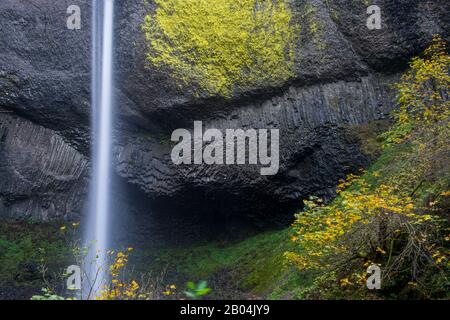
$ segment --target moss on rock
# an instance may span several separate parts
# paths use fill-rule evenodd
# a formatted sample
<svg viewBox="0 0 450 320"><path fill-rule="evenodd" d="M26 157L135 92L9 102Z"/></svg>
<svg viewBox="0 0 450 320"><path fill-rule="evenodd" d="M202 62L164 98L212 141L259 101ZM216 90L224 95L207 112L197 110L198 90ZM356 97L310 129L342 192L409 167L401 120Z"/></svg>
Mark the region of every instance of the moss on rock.
<svg viewBox="0 0 450 320"><path fill-rule="evenodd" d="M292 12L285 0L246 0L238 1L230 0L155 0L157 7L153 14L146 15L143 29L149 45L147 59L153 66L168 70L173 78L178 80L181 87L188 85L198 87L203 94L212 95L231 96L236 87L250 88L255 87L280 85L293 76L295 38L298 34L296 25L292 22Z"/></svg>

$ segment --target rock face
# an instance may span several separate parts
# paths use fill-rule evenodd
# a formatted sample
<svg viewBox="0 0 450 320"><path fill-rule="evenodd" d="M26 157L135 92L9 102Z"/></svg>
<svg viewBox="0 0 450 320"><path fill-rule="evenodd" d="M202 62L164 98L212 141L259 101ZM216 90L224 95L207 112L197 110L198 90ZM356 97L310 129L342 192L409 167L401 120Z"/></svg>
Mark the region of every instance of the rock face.
<svg viewBox="0 0 450 320"><path fill-rule="evenodd" d="M449 1L389 0L373 1L382 8L382 30L367 30L366 1L328 0L291 0L294 21L302 27L296 54L295 77L279 88L265 87L243 90L238 88L230 99L196 95L192 89L181 90L166 71L154 68L145 63L146 45L141 25L146 14L155 9L154 3L134 0L116 2L116 123L115 166L117 174L127 186L136 191L137 202L151 203L152 210L143 208L145 214L168 217L195 216L214 224L225 224L234 217L244 217L250 221L272 221L298 207L301 199L312 195L329 196L339 178L365 165L369 159L361 150L361 145L352 127L385 117L394 106L389 85L406 66L409 59L423 50L436 32L449 39ZM34 0L27 1L1 0L0 8L0 216L31 217L42 219L77 218L82 213L87 194L90 141L90 91L91 1L84 0L72 1ZM175 166L170 159L172 130L179 128L192 129L194 120L202 120L207 128L227 129L240 128L280 129L280 172L274 177L262 177L254 166ZM80 5L83 25L80 31L66 29L67 7L72 4Z"/></svg>
<svg viewBox="0 0 450 320"><path fill-rule="evenodd" d="M88 171L88 159L78 152L54 132L41 126L36 125L19 117L3 114L0 118L0 174L2 181L0 188L0 210L3 215L14 218L40 220L47 221L51 219L74 219L82 206L86 196L86 175Z"/></svg>

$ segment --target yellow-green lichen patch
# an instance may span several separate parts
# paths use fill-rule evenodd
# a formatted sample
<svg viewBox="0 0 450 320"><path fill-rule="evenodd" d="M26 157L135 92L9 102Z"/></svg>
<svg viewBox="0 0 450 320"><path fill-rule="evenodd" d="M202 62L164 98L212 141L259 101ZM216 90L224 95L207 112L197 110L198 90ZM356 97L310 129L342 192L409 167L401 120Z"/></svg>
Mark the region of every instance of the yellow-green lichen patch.
<svg viewBox="0 0 450 320"><path fill-rule="evenodd" d="M147 59L154 67L168 69L172 76L182 85L192 85L200 88L202 92L211 95L231 96L236 87L252 88L251 87L280 85L293 76L294 58L294 48L298 31L293 22L291 9L284 0L155 0L157 7L153 13L146 16L143 28L148 44Z"/></svg>
<svg viewBox="0 0 450 320"><path fill-rule="evenodd" d="M317 7L309 4L306 4L303 11L302 19L305 20L309 30L309 35L311 38L313 43L317 50L321 51L325 51L326 46L323 40L323 36L325 27L323 23L317 16L318 12L317 11Z"/></svg>

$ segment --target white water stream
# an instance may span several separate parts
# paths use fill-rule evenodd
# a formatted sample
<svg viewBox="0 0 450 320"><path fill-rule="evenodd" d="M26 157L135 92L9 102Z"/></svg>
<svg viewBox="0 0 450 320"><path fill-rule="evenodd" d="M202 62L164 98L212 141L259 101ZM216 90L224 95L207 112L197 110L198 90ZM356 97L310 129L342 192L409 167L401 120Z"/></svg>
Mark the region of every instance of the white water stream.
<svg viewBox="0 0 450 320"><path fill-rule="evenodd" d="M109 229L111 210L111 182L113 107L113 34L114 12L114 0L93 0L92 67L92 126L93 130L92 169L90 192L90 199L91 203L89 208L87 232L85 242L89 247L88 266L88 287L93 288L92 293L97 294L108 279L108 272L106 264L107 251L110 244Z"/></svg>

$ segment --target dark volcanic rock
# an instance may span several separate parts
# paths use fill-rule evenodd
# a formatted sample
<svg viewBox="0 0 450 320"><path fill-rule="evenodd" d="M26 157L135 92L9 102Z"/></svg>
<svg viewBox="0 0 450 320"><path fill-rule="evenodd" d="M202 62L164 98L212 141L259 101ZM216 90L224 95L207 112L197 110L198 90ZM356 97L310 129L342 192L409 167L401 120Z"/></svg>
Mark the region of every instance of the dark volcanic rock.
<svg viewBox="0 0 450 320"><path fill-rule="evenodd" d="M68 30L66 26L67 7L74 2L68 1L53 1L49 0L25 1L5 0L0 3L0 106L8 109L41 125L56 130L67 138L74 145L83 145L85 152L89 139L90 87L90 29L89 24L90 14L83 14L83 30ZM81 6L84 13L89 13L88 1L77 1Z"/></svg>
<svg viewBox="0 0 450 320"><path fill-rule="evenodd" d="M86 176L88 164L88 160L67 143L58 135L49 129L36 125L19 117L0 113L0 215L15 218L41 220L47 221L51 219L73 219L78 216L86 197Z"/></svg>
<svg viewBox="0 0 450 320"><path fill-rule="evenodd" d="M296 56L295 77L281 88L237 88L231 100L205 96L197 98L190 89L180 90L167 73L147 66L145 59L146 44L140 27L146 13L154 9L153 1L116 1L116 81L117 119L115 155L116 173L135 191L136 202L151 203L163 217L182 215L199 216L211 223L226 224L230 217L274 217L298 207L301 199L313 194L329 196L339 178L367 164L368 159L362 152L352 127L385 117L394 106L389 86L411 57L424 49L435 32L449 39L449 1L389 0L373 1L382 8L383 29L370 31L366 27L366 1L330 0L291 0L295 21L302 26ZM11 111L11 115L0 113L0 215L49 219L61 217L69 218L82 212L87 186L90 133L91 1L18 0L1 0L0 5L0 111ZM273 177L262 177L254 166L174 166L170 159L170 135L174 128L192 128L194 120L202 120L207 128L276 128L280 130L280 173ZM66 29L66 8L72 4L80 5L82 14L82 30Z"/></svg>
<svg viewBox="0 0 450 320"><path fill-rule="evenodd" d="M210 119L206 116L197 120L204 120L205 128L215 128L223 130L230 128L258 129L275 128L280 129L280 171L275 177L261 177L258 166L225 165L219 166L198 165L194 166L174 166L170 158L171 146L140 134L131 135L117 150L118 158L117 170L127 181L138 186L153 197L168 197L173 199L168 204L178 203L185 208L196 198L203 199L204 210L225 212L230 209L223 203L239 203L232 211L248 212L254 210L284 212L286 208L279 205L296 206L301 198L311 194L329 195L338 178L365 165L368 159L362 155L358 141L349 128L377 119L383 118L391 109L390 96L386 89L388 84L375 77L364 77L358 82L339 82L323 85L317 85L301 88L292 87L283 94L264 101L247 104L220 118ZM192 129L192 122L187 128Z"/></svg>

